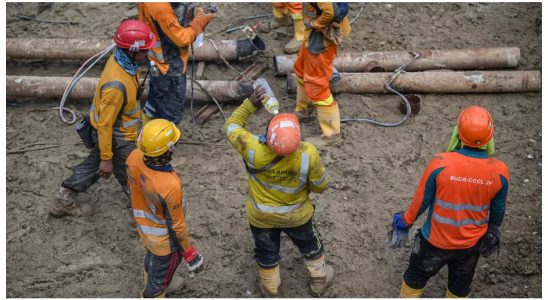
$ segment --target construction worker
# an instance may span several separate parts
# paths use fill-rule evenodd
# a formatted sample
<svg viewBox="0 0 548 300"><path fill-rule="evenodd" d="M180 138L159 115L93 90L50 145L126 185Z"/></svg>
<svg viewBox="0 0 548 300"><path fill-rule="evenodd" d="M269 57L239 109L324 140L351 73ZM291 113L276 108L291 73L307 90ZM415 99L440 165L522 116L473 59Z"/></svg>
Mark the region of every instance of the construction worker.
<svg viewBox="0 0 548 300"><path fill-rule="evenodd" d="M416 236L408 267L404 274L400 293L400 297L420 297L429 278L435 275L444 265L448 265L448 284L446 297L468 297L479 256L488 256L499 249L501 238L500 228L504 215L509 183L509 170L503 162L489 156L486 147L493 140L494 126L490 113L482 107L472 106L462 111L458 119L458 138L463 147L457 147L451 152L438 153L430 162L422 176L413 199L407 211L394 214L389 246L393 248L399 247L406 242L409 230L420 215L428 209L428 213L425 223Z"/></svg>
<svg viewBox="0 0 548 300"><path fill-rule="evenodd" d="M83 215L91 212L91 207L87 204L77 203L74 198L77 193L84 192L100 178L109 178L113 173L127 195L127 177L125 169L125 162L129 154L135 147L135 142L137 135L140 107L137 97L139 88L139 72L137 62L141 62L146 60L147 51L155 44L156 38L147 25L137 20L126 20L120 24L114 36L116 47L114 54L110 56L101 75L90 110L89 118L80 124L86 124L91 131L89 143L92 147L89 156L82 163L75 167L71 176L63 181L49 213L57 218L67 215Z"/></svg>
<svg viewBox="0 0 548 300"><path fill-rule="evenodd" d="M340 2L309 2L303 9L305 29L305 41L301 47L293 70L298 78L295 113L302 119L308 119L312 117L314 107L316 107L318 120L322 131L321 139L315 138L309 140L318 145L332 145L337 144L341 141L340 128L340 118L339 107L330 90L329 83L333 73L333 62L337 53L337 47L344 37L348 36L351 30L349 21L346 15L348 11L348 4Z"/></svg>
<svg viewBox="0 0 548 300"><path fill-rule="evenodd" d="M327 185L328 177L317 150L313 144L306 142L301 142L299 121L294 114L279 114L273 117L269 123L266 135L257 137L245 128L249 116L259 108L265 92L264 87L257 87L249 99L244 100L242 105L235 110L224 126L229 141L243 158L248 175L248 196L246 200L246 213L255 243L255 258L259 267L260 289L264 296L278 296L281 281L279 267L280 233L285 232L297 247L305 260L305 264L310 274L310 292L317 297L323 294L334 277L333 268L325 263L324 247L314 221L314 206L308 196L310 192L322 193Z"/></svg>
<svg viewBox="0 0 548 300"><path fill-rule="evenodd" d="M138 18L147 24L160 39L149 52L148 56L151 66L151 74L148 97L144 107L142 119L144 125L149 119L158 118L163 118L178 124L182 121L184 108L186 88L186 74L191 45L204 30L215 14L204 14L203 9L197 8L190 2L175 2L171 3L165 2L146 2L138 4Z"/></svg>
<svg viewBox="0 0 548 300"><path fill-rule="evenodd" d="M289 26L290 22L288 16L293 20L294 32L294 36L284 47L284 51L289 54L293 54L298 52L304 39L304 33L305 29L302 12L302 3L298 2L273 2L272 5L274 19L268 21L259 25L257 29L261 32L268 33L277 28L284 26Z"/></svg>
<svg viewBox="0 0 548 300"><path fill-rule="evenodd" d="M183 278L175 272L183 257L188 266L189 272L197 272L203 269L203 258L192 245L185 224L185 209L183 201L183 191L180 180L170 163L175 146L180 137L180 131L173 123L164 119L155 119L147 123L140 132L137 142L138 148L131 153L127 160L127 170L132 206L138 233L147 250L144 262L144 275L145 287L140 296L147 298L164 297L169 286L173 291L183 286Z"/></svg>

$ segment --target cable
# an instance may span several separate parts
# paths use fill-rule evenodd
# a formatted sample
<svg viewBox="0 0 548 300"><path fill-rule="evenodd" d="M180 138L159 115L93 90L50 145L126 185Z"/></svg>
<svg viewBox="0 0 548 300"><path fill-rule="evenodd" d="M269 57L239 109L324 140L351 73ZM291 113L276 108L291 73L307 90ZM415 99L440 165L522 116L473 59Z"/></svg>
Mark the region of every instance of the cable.
<svg viewBox="0 0 548 300"><path fill-rule="evenodd" d="M353 24L358 18L362 12L364 8L365 4L363 1L360 9L356 16L350 21L350 24Z"/></svg>

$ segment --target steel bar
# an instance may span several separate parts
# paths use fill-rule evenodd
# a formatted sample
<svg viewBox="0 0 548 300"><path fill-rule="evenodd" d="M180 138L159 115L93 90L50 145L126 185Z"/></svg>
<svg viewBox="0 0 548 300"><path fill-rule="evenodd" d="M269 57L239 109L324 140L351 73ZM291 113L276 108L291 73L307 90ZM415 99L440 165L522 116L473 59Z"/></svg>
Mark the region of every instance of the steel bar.
<svg viewBox="0 0 548 300"><path fill-rule="evenodd" d="M65 89L72 79L71 77L53 77L31 76L6 76L6 95L13 98L22 97L59 98L62 96ZM253 82L249 81L213 81L205 80L198 82L221 102L240 102L253 92ZM82 78L76 85L69 97L73 99L92 99L95 93L98 78ZM199 101L209 101L209 97L196 85L194 85L194 98ZM190 100L191 90L190 79L187 82L186 97ZM145 84L145 89L143 93L142 98L148 94L148 84Z"/></svg>
<svg viewBox="0 0 548 300"><path fill-rule="evenodd" d="M405 69L408 71L415 71L437 69L470 70L492 69L503 68L512 68L518 66L520 58L520 50L516 47L506 47L504 48L476 48L414 51L420 55L419 59ZM367 72L372 62L376 62L379 68L383 69L388 72L393 71L412 57L409 52L403 51L387 51L383 52L343 53L338 54L334 61L334 67L341 72L357 72L355 73ZM274 57L275 74L279 76L285 76L293 71L293 66L296 59L296 55L282 55Z"/></svg>
<svg viewBox="0 0 548 300"><path fill-rule="evenodd" d="M456 71L454 72L409 72L400 74L391 84L393 88L403 93L496 93L519 92L536 92L541 90L541 76L539 71ZM388 80L393 73L341 73L341 79L331 85L331 89L332 93L349 93L353 94L374 93L387 93L384 83ZM292 94L296 93L296 84L297 78L295 74L291 74L287 80L287 91Z"/></svg>

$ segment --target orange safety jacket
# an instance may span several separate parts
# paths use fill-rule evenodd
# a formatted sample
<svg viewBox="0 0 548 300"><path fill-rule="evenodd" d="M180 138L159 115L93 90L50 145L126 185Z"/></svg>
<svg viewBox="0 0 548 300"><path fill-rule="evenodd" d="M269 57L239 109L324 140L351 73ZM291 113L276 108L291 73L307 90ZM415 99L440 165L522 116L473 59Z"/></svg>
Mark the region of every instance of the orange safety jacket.
<svg viewBox="0 0 548 300"><path fill-rule="evenodd" d="M145 22L158 38L156 44L148 53L148 58L156 64L163 75L179 76L185 74L187 66L190 50L190 46L195 40L198 34L192 27L184 27L180 24L170 2L145 2L138 4L138 19Z"/></svg>
<svg viewBox="0 0 548 300"><path fill-rule="evenodd" d="M165 256L178 251L184 252L192 247L190 239L186 228L183 195L183 190L179 178L171 166L153 166L145 164L143 153L138 149L134 149L126 161L127 165L128 184L130 191L132 208L139 235L148 250L158 256Z"/></svg>
<svg viewBox="0 0 548 300"><path fill-rule="evenodd" d="M128 141L135 141L137 137L137 133L140 109L140 105L137 99L137 95L139 87L139 70L135 77L126 72L115 60L112 54L107 62L99 80L89 114L92 126L97 130L101 160L111 160L113 155L112 148L112 138L122 138Z"/></svg>
<svg viewBox="0 0 548 300"><path fill-rule="evenodd" d="M303 14L305 26L306 26L304 34L305 38L305 47L307 47L311 36L312 31L320 31L331 25L335 18L336 9L333 2L315 2L321 12L319 12L313 4L307 3L303 7ZM340 23L340 31L343 37L345 37L349 35L351 31L350 23L346 15ZM324 49L335 43L324 37L323 40Z"/></svg>
<svg viewBox="0 0 548 300"><path fill-rule="evenodd" d="M484 150L466 147L455 151L437 154L431 161L422 176L412 202L404 215L404 221L411 226L421 214L428 208L428 215L424 225L421 230L421 234L433 245L441 249L465 249L473 247L486 232L489 223L500 226L503 219L508 191L509 179L509 172L507 166L502 162L489 156Z"/></svg>

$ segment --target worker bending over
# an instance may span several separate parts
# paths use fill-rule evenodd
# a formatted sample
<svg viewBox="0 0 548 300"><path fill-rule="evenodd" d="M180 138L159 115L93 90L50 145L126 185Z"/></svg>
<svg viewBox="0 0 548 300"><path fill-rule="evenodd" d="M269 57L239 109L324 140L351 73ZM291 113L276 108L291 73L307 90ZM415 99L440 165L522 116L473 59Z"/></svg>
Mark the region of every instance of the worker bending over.
<svg viewBox="0 0 548 300"><path fill-rule="evenodd" d="M140 106L138 101L139 79L139 72L137 63L146 59L147 51L152 48L156 41L156 37L145 23L135 20L126 20L120 24L114 36L116 47L114 54L110 56L100 77L89 113L89 119L85 119L80 125L84 128L89 128L89 132L84 143L92 149L89 155L82 163L75 167L71 176L63 181L49 213L57 218L67 215L82 215L91 212L89 205L76 202L74 198L77 193L84 192L100 178L109 178L113 173L127 195L127 177L125 167L125 162L129 154L135 147L138 127Z"/></svg>
<svg viewBox="0 0 548 300"><path fill-rule="evenodd" d="M323 295L334 276L333 268L325 263L324 248L314 221L314 206L309 197L309 192L322 193L327 185L328 177L317 150L313 144L300 141L300 129L297 117L292 114L277 114L269 123L266 136L256 136L245 128L249 116L259 108L265 91L263 87L257 87L249 99L244 100L243 104L235 110L224 126L230 143L243 158L248 175L248 196L246 200L246 213L255 242L255 258L259 266L260 289L264 296L278 296L281 281L279 268L280 256L280 233L285 232L297 247L305 260L305 264L310 274L310 290L314 296Z"/></svg>
<svg viewBox="0 0 548 300"><path fill-rule="evenodd" d="M214 16L214 14L205 14L202 8L195 8L191 2L146 2L138 4L138 18L147 24L158 37L158 40L148 54L151 65L151 74L148 97L143 112L142 118L144 125L149 119L158 118L163 118L178 124L182 121L185 101L186 85L186 74L191 47L190 46L203 31Z"/></svg>
<svg viewBox="0 0 548 300"><path fill-rule="evenodd" d="M351 31L350 24L346 15L348 11L348 4L339 2L310 2L303 7L304 23L306 27L305 32L305 40L300 49L293 71L298 77L295 113L302 119L311 118L315 106L317 110L317 116L322 132L321 139L310 139L317 145L335 145L342 141L340 133L340 116L339 107L330 90L329 82L333 73L333 62L337 53L337 47L341 42Z"/></svg>
<svg viewBox="0 0 548 300"><path fill-rule="evenodd" d="M147 298L164 297L169 284L171 290L175 290L183 286L183 278L175 274L174 284L170 285L178 266L183 258L188 265L189 272L200 271L204 260L192 245L186 229L185 218L185 209L183 201L183 189L180 181L171 164L172 156L176 144L180 137L180 131L172 122L162 119L150 120L143 128L137 142L138 148L131 153L127 160L127 171L133 211L139 235L147 250L144 262L144 276L145 286L141 296Z"/></svg>
<svg viewBox="0 0 548 300"><path fill-rule="evenodd" d="M499 249L501 238L500 228L504 216L509 184L509 170L503 162L489 156L487 149L493 138L494 126L490 113L482 107L472 106L462 111L458 120L458 142L452 141L449 146L455 151L436 154L430 162L422 176L411 204L405 213L396 213L393 218L390 247L397 248L406 242L409 230L419 216L428 209L428 213L425 223L416 236L408 267L404 274L400 293L400 297L420 297L429 278L435 275L444 265L448 265L448 284L446 297L469 297L471 286L479 256L488 256Z"/></svg>
<svg viewBox="0 0 548 300"><path fill-rule="evenodd" d="M293 21L294 31L294 36L284 47L284 51L289 54L293 54L298 52L304 39L304 32L305 28L303 20L302 9L302 2L273 2L272 5L274 19L273 19L261 24L257 29L261 32L267 33L282 26L289 26L290 24L289 18Z"/></svg>

